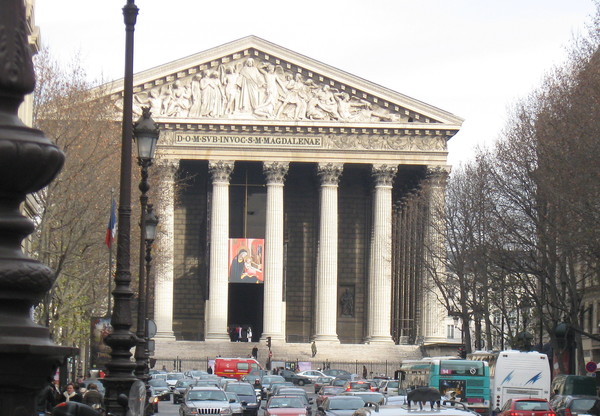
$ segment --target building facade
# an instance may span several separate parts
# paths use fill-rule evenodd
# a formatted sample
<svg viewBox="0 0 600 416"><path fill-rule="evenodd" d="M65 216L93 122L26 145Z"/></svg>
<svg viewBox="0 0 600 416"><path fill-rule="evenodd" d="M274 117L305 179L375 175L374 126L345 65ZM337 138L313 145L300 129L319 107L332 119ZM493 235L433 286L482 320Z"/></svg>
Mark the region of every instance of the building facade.
<svg viewBox="0 0 600 416"><path fill-rule="evenodd" d="M377 344L446 342L445 310L438 301L430 273L443 271L435 255L444 255L438 216L442 213L447 169L447 141L458 132L463 119L440 109L372 83L256 37L252 36L134 75L134 112L141 114L142 107L148 107L162 130L154 170L160 179L153 201L160 218L160 234L155 244L154 283L154 319L162 340L224 341L251 332L254 341L268 337L280 342L366 343ZM117 109L122 103L122 81L116 81L109 91Z"/></svg>

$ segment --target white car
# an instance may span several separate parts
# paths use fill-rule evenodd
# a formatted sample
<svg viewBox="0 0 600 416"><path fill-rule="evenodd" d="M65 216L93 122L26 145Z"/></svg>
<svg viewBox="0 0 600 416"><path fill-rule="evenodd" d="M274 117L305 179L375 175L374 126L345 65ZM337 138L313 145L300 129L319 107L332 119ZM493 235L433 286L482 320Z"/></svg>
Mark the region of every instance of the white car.
<svg viewBox="0 0 600 416"><path fill-rule="evenodd" d="M316 370L305 370L307 371L298 372L297 375L306 377L310 379L313 383L317 378L322 377L328 377L320 371Z"/></svg>

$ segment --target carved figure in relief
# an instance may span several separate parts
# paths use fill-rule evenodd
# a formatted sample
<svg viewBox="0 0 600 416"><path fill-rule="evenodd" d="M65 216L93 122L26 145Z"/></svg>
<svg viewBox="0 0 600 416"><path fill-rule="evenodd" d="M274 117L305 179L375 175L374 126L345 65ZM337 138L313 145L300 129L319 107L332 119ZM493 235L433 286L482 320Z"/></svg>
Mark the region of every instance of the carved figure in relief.
<svg viewBox="0 0 600 416"><path fill-rule="evenodd" d="M239 74L232 69L231 67L227 67L224 72L221 76L221 82L223 83L225 91L225 114L233 114L237 109L239 102L240 89L238 85L238 80Z"/></svg>
<svg viewBox="0 0 600 416"><path fill-rule="evenodd" d="M167 116L184 117L188 115L190 104L190 93L187 87L182 84L179 79L172 84L170 86L169 98L167 106L162 108L165 108L164 114Z"/></svg>
<svg viewBox="0 0 600 416"><path fill-rule="evenodd" d="M201 117L201 80L202 78L200 74L195 74L192 78L190 86L191 96L191 103L189 113L189 117Z"/></svg>
<svg viewBox="0 0 600 416"><path fill-rule="evenodd" d="M334 97L337 102L337 107L338 113L341 119L348 120L352 120L360 117L360 113L353 110L356 108L369 108L369 103L363 102L352 102L349 94L345 92L335 93Z"/></svg>
<svg viewBox="0 0 600 416"><path fill-rule="evenodd" d="M263 74L265 82L265 93L264 102L260 103L254 110L255 114L260 116L273 117L275 113L276 106L279 102L280 90L285 90L285 86L276 73L276 67L270 64L266 64L259 71ZM278 68L281 72L281 68L279 65Z"/></svg>
<svg viewBox="0 0 600 416"><path fill-rule="evenodd" d="M292 116L293 119L305 119L308 103L309 93L308 88L303 82L301 74L296 74L295 77L288 73L286 76L287 83L285 85L286 92L283 98L283 101L277 113L277 118L280 118L289 105L295 105L295 110Z"/></svg>
<svg viewBox="0 0 600 416"><path fill-rule="evenodd" d="M262 95L261 90L265 84L264 78L258 69L254 64L254 59L249 57L240 71L238 80L238 84L240 88L240 104L239 108L244 112L252 112L262 103Z"/></svg>
<svg viewBox="0 0 600 416"><path fill-rule="evenodd" d="M340 117L337 111L337 103L333 93L328 85L324 85L321 90L317 93L318 101L317 106L329 117L336 120L340 118Z"/></svg>

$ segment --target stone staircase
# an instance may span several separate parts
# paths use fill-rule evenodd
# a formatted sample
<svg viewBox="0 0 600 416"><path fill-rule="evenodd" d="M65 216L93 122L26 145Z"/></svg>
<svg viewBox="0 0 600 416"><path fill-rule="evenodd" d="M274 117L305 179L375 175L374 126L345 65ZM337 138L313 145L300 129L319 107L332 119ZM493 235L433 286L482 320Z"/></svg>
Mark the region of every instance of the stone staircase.
<svg viewBox="0 0 600 416"><path fill-rule="evenodd" d="M324 362L339 363L358 363L363 364L386 363L395 364L404 359L417 359L422 357L419 347L412 345L348 344L316 343L317 353L313 359L310 343L288 343L278 342L274 340L272 344L272 360L287 362L310 362L313 368L322 367ZM160 339L155 339L156 346L154 356L158 362L175 360L204 361L218 356L227 357L249 357L254 346L259 350L258 356L260 364L264 366L267 360L268 350L265 342L254 343L250 342L209 341L205 342L193 341L179 341Z"/></svg>

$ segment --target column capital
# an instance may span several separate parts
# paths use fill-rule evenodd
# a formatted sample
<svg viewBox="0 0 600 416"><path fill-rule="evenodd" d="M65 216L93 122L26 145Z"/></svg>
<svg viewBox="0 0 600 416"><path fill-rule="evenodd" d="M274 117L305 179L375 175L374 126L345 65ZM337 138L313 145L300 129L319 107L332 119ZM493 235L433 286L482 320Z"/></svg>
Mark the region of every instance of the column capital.
<svg viewBox="0 0 600 416"><path fill-rule="evenodd" d="M263 172L265 175L267 180L267 184L283 184L289 169L289 162L284 162L275 161L273 162L263 162Z"/></svg>
<svg viewBox="0 0 600 416"><path fill-rule="evenodd" d="M156 159L155 162L156 166L164 173L168 173L171 175L175 175L175 174L179 168L180 160L178 159Z"/></svg>
<svg viewBox="0 0 600 416"><path fill-rule="evenodd" d="M339 181L343 171L343 163L335 163L329 162L327 163L318 163L318 171L317 173L321 180L321 185L338 185Z"/></svg>
<svg viewBox="0 0 600 416"><path fill-rule="evenodd" d="M373 164L371 174L374 179L376 186L393 186L393 180L396 174L398 169L397 165L377 164Z"/></svg>
<svg viewBox="0 0 600 416"><path fill-rule="evenodd" d="M427 166L426 176L430 183L435 186L443 186L445 187L450 170L450 166Z"/></svg>
<svg viewBox="0 0 600 416"><path fill-rule="evenodd" d="M234 161L226 161L220 160L218 161L209 161L209 171L212 176L213 182L214 183L220 182L229 183L231 174L233 170L234 166Z"/></svg>

